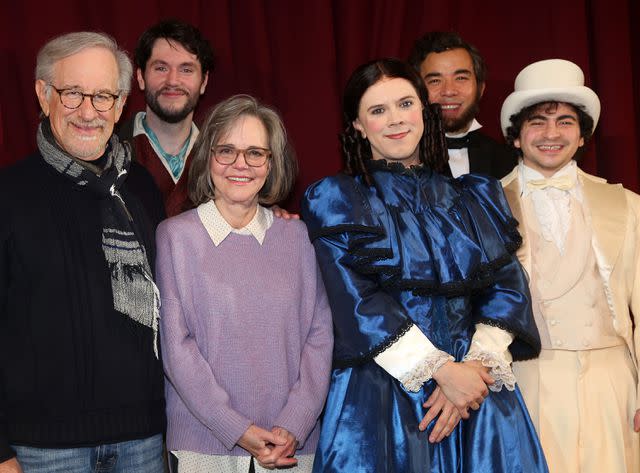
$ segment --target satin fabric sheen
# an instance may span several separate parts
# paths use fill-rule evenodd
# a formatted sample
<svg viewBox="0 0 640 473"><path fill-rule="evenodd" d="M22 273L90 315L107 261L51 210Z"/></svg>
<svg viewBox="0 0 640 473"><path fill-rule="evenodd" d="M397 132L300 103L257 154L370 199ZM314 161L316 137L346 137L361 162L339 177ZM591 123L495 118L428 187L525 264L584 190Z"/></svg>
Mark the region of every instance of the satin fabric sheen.
<svg viewBox="0 0 640 473"><path fill-rule="evenodd" d="M521 241L497 180L469 174L454 180L420 167L408 169L378 161L368 163L373 186L365 185L363 178L340 175L322 180L310 187L305 194L302 213L315 247L333 312L335 336L334 371L313 472L487 472L548 472L542 451L519 391L491 392L479 411L472 412L470 420L461 422L450 437L435 445L427 441L433 422L425 432L418 432L418 424L426 412L422 405L436 386L432 379L416 394L407 391L372 360L415 323L438 348L452 354L458 362L468 350L476 322L499 326L516 335L510 349L515 360L530 359L538 355L541 346L531 312L526 278L513 253Z"/></svg>

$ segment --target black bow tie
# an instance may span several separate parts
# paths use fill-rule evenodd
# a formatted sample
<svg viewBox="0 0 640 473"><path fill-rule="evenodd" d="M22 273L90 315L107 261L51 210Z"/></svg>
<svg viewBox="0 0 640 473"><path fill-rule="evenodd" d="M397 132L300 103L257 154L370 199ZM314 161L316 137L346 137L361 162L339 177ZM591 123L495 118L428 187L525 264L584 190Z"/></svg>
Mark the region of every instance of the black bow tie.
<svg viewBox="0 0 640 473"><path fill-rule="evenodd" d="M469 137L470 136L466 135L465 136L458 138L446 137L447 147L449 149L459 149L468 148L469 142Z"/></svg>

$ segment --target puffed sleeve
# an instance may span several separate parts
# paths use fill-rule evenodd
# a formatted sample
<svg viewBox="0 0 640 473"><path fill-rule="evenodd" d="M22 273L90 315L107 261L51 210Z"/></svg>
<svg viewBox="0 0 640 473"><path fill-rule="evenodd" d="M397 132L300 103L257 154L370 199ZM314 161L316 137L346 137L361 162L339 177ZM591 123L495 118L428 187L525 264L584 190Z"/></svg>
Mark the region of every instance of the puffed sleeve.
<svg viewBox="0 0 640 473"><path fill-rule="evenodd" d="M302 209L303 217L308 226L326 286L334 322L334 365L340 367L353 366L373 360L410 390L417 391L426 380L430 379L437 369L452 357L436 348L411 320L402 306L380 286L376 273L385 271L384 266L376 266L374 262L383 250L367 247L367 243L385 237L384 227L372 212L365 198L347 176L338 176L321 181L307 190Z"/></svg>
<svg viewBox="0 0 640 473"><path fill-rule="evenodd" d="M477 240L488 257L489 262L487 266L491 273L490 283L474 289L471 297L472 317L475 324L484 324L502 329L513 336L513 340L508 347L513 360L520 361L537 357L540 351L540 339L531 308L531 299L526 275L515 255L515 251L521 243L521 238L517 231L517 221L513 218L499 181L488 177L469 174L458 179L463 185L458 211L461 219L465 222L468 228L473 228ZM500 234L505 243L496 244L494 234Z"/></svg>

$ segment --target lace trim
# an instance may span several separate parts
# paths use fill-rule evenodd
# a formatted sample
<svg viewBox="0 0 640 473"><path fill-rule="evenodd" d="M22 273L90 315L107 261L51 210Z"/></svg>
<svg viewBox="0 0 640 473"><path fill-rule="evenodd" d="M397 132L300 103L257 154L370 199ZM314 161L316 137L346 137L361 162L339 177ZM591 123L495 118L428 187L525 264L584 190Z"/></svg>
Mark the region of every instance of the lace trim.
<svg viewBox="0 0 640 473"><path fill-rule="evenodd" d="M524 361L536 358L539 356L541 349L541 343L539 337L534 337L514 327L496 320L483 317L474 317L474 323L480 323L496 327L512 333L515 337L513 343L508 347L511 353L514 361Z"/></svg>
<svg viewBox="0 0 640 473"><path fill-rule="evenodd" d="M308 232L311 242L322 237L348 232L360 233L363 234L362 239L366 241L361 244L366 244L370 242L374 242L379 239L384 237L386 233L383 228L358 224L341 224L337 225L318 228L317 230ZM363 236L366 234L370 234L370 236Z"/></svg>
<svg viewBox="0 0 640 473"><path fill-rule="evenodd" d="M448 297L453 297L465 295L469 295L476 291L490 286L495 280L495 273L504 266L510 263L513 257L509 252L490 262L481 264L475 272L467 278L463 280L444 283L445 284L426 281L405 280L401 280L389 285L405 290L411 290L414 295L424 296L433 295L442 295Z"/></svg>
<svg viewBox="0 0 640 473"><path fill-rule="evenodd" d="M442 284L434 281L399 279L400 268L396 265L372 265L372 263L391 258L393 254L391 249L383 248L366 248L366 245L381 238L380 229L356 225L340 225L332 227L324 227L310 235L312 241L318 238L350 231L365 234L365 232L373 236L362 236L352 241L347 251L360 259L353 265L362 274L384 274L388 280L381 281L381 285L386 288L410 291L419 296L440 295L451 297L470 294L476 291L490 286L495 280L494 273L502 267L510 263L514 253L520 245L522 240L514 225L513 241L505 245L507 252L501 256L489 262L481 264L474 273L465 279ZM511 221L517 225L517 221ZM512 233L508 229L507 233Z"/></svg>
<svg viewBox="0 0 640 473"><path fill-rule="evenodd" d="M503 386L510 391L514 391L516 382L516 378L512 371L511 366L504 358L493 352L480 351L476 352L470 352L466 355L464 357L462 361L471 361L476 360L481 362L483 366L490 368L489 374L495 379L495 383L488 386L491 391L496 392L501 391Z"/></svg>
<svg viewBox="0 0 640 473"><path fill-rule="evenodd" d="M421 389L423 384L430 379L431 379L437 370L449 361L454 361L454 357L443 351L438 351L429 355L419 362L415 368L400 378L399 380L406 389L411 392L417 392Z"/></svg>
<svg viewBox="0 0 640 473"><path fill-rule="evenodd" d="M339 360L334 360L333 365L333 369L347 368L364 364L372 360L395 343L414 325L411 319L407 319L400 327L395 334L391 336L372 350L361 356Z"/></svg>
<svg viewBox="0 0 640 473"><path fill-rule="evenodd" d="M404 175L410 175L416 173L430 173L433 171L425 164L421 163L407 167L402 163L395 161L390 162L383 159L373 160L375 159L371 159L364 162L368 171L383 171L401 174Z"/></svg>

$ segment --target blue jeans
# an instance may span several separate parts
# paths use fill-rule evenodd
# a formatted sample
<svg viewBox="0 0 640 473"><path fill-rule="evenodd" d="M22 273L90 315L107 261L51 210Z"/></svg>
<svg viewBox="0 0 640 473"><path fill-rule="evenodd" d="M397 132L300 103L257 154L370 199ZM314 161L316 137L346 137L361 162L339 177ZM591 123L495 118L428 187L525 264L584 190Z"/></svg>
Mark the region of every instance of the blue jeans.
<svg viewBox="0 0 640 473"><path fill-rule="evenodd" d="M100 445L95 447L54 449L20 446L11 446L17 453L17 459L22 468L24 473L164 473L162 434L147 438L111 444Z"/></svg>

